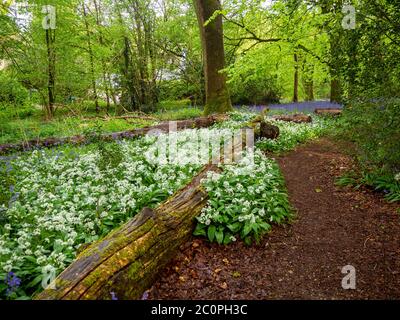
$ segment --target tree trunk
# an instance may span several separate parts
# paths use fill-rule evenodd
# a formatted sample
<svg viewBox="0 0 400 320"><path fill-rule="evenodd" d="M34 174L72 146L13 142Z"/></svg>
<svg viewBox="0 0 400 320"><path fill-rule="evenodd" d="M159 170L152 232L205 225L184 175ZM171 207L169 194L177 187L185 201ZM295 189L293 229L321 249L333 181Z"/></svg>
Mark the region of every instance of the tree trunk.
<svg viewBox="0 0 400 320"><path fill-rule="evenodd" d="M104 86L106 97L106 113L109 114L111 106L110 99L111 90L109 88L107 78L107 72L106 63L103 57L101 59L103 78ZM96 0L92 0L95 8L96 16L96 24L99 31L99 35L98 38L100 46L102 47L104 46L104 42L102 32L102 26L101 22L102 22L100 17L102 8L101 7L101 2L99 3L98 4Z"/></svg>
<svg viewBox="0 0 400 320"><path fill-rule="evenodd" d="M124 70L123 70L125 81L125 99L129 99L126 101L129 111L138 111L139 109L138 105L135 98L135 90L133 82L133 75L130 66L131 66L130 49L130 44L129 39L126 35L124 38Z"/></svg>
<svg viewBox="0 0 400 320"><path fill-rule="evenodd" d="M304 58L304 62L302 66L302 76L304 89L306 98L305 96L306 101L313 101L315 100L314 93L314 70L315 68L313 63L311 63L305 59Z"/></svg>
<svg viewBox="0 0 400 320"><path fill-rule="evenodd" d="M342 95L341 88L340 80L338 79L332 79L331 82L331 92L330 101L334 103L340 103L342 99L341 98Z"/></svg>
<svg viewBox="0 0 400 320"><path fill-rule="evenodd" d="M95 74L94 61L90 32L89 27L89 23L87 19L87 14L85 4L86 3L82 2L82 7L87 38L87 42L89 55L90 63L91 75L92 87L94 96L95 108L96 113L99 113L100 111L96 82Z"/></svg>
<svg viewBox="0 0 400 320"><path fill-rule="evenodd" d="M54 44L55 40L55 30L46 29L46 44L47 48L48 66L48 99L47 112L46 116L50 119L54 116L55 94L55 58Z"/></svg>
<svg viewBox="0 0 400 320"><path fill-rule="evenodd" d="M295 70L294 75L294 91L293 102L296 103L299 101L298 88L299 90L299 73L298 56L296 52L294 55L294 66Z"/></svg>
<svg viewBox="0 0 400 320"><path fill-rule="evenodd" d="M222 16L219 15L205 26L205 24L213 15L216 11L221 10L221 5L219 0L194 0L194 3L198 19L202 43L204 66L206 94L206 99L205 114L224 113L232 110L231 102L226 83L226 76L221 72L225 66L225 58L223 36L223 29Z"/></svg>
<svg viewBox="0 0 400 320"><path fill-rule="evenodd" d="M343 63L342 59L340 58L341 52L341 45L342 35L344 30L340 24L340 19L333 27L325 28L329 38L330 48L330 64L329 69L331 80L331 89L330 98L331 102L341 102L342 98L342 93L340 79L340 68ZM343 2L342 0L335 1L335 5L328 1L321 1L320 7L321 5L322 14L327 14L340 15L339 10L341 10Z"/></svg>

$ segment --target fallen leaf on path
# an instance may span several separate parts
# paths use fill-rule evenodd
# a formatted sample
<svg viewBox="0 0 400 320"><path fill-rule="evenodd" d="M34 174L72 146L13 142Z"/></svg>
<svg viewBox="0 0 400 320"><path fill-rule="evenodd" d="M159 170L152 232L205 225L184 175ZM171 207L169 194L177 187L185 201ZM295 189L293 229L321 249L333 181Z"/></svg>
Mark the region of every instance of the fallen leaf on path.
<svg viewBox="0 0 400 320"><path fill-rule="evenodd" d="M227 283L225 282L223 283L218 286L222 289L226 290L228 287Z"/></svg>

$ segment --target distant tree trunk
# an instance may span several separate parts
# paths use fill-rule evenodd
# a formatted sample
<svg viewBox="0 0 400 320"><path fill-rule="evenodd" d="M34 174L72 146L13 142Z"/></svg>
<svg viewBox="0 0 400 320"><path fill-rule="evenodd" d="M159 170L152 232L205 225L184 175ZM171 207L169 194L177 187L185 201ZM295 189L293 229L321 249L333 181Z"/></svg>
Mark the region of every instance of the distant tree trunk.
<svg viewBox="0 0 400 320"><path fill-rule="evenodd" d="M332 79L331 82L331 94L330 98L331 102L341 102L342 93L340 80L338 79Z"/></svg>
<svg viewBox="0 0 400 320"><path fill-rule="evenodd" d="M85 4L86 3L82 2L82 6L83 12L86 31L87 37L87 42L89 55L91 72L92 80L91 78L92 83L92 87L94 96L95 107L96 113L100 112L97 89L96 84L95 71L94 64L94 60L90 33L88 20L87 19L87 14Z"/></svg>
<svg viewBox="0 0 400 320"><path fill-rule="evenodd" d="M221 10L221 5L219 0L194 0L194 3L198 19L202 44L203 52L206 95L206 99L205 114L222 113L230 111L232 107L230 98L226 83L226 77L221 71L225 66L225 58L223 36L223 29L222 16L219 15L205 26L204 25L213 15L217 10Z"/></svg>
<svg viewBox="0 0 400 320"><path fill-rule="evenodd" d="M54 47L55 39L55 30L46 29L46 41L48 60L48 101L46 113L47 118L51 118L54 116L55 94L55 72L56 74L55 66L56 60Z"/></svg>
<svg viewBox="0 0 400 320"><path fill-rule="evenodd" d="M138 110L138 106L136 102L135 97L134 90L135 90L132 77L133 77L132 73L130 70L131 61L130 54L130 45L129 38L125 36L124 39L124 66L125 84L125 88L126 98L128 98L129 108L130 111L136 111Z"/></svg>
<svg viewBox="0 0 400 320"><path fill-rule="evenodd" d="M155 29L154 26L155 17L149 8L151 1L149 0L143 1L135 0L131 0L132 9L130 13L134 22L135 28L133 33L135 53L133 57L133 64L135 67L135 77L137 100L140 110L146 112L152 111L157 103L158 97L156 90L156 62L154 40Z"/></svg>
<svg viewBox="0 0 400 320"><path fill-rule="evenodd" d="M302 68L302 75L303 85L305 93L306 98L305 96L306 101L313 101L315 100L314 93L314 64L309 62L304 59L304 62Z"/></svg>
<svg viewBox="0 0 400 320"><path fill-rule="evenodd" d="M105 89L106 99L106 103L107 103L106 108L107 114L108 112L109 114L111 105L110 104L110 91L109 85L110 85L107 80L107 72L106 63L104 59L105 58L101 58L102 69L103 75L103 80ZM96 0L92 0L95 8L96 14L96 24L99 31L99 43L102 48L104 46L104 42L101 28L102 28L100 16L101 14L101 2L99 3L98 4Z"/></svg>
<svg viewBox="0 0 400 320"><path fill-rule="evenodd" d="M339 22L333 28L329 28L328 37L329 35L330 51L330 66L329 70L331 79L331 89L330 98L331 102L341 102L342 98L342 93L340 79L340 67L342 63L340 58L341 48L341 42L343 30ZM338 14L342 7L343 2L342 0L338 0L334 2L334 6L330 1L321 1L320 7L321 5L322 14L330 14L328 13Z"/></svg>
<svg viewBox="0 0 400 320"><path fill-rule="evenodd" d="M314 93L314 83L313 79L307 79L304 81L304 85L306 97L306 101L313 101L315 100Z"/></svg>
<svg viewBox="0 0 400 320"><path fill-rule="evenodd" d="M293 102L297 103L299 100L298 90L299 86L299 73L298 56L296 52L294 55L294 60L295 66L294 64L295 69L294 76L294 91Z"/></svg>

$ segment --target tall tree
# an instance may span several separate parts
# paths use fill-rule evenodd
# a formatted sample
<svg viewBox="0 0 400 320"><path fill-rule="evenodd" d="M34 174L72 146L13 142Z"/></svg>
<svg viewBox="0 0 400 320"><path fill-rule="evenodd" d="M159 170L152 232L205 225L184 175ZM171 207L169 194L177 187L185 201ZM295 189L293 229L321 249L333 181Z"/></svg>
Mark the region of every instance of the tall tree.
<svg viewBox="0 0 400 320"><path fill-rule="evenodd" d="M56 35L56 31L49 28L45 30L46 42L48 62L48 94L47 117L52 118L54 114L55 110L55 89L56 59L56 55L54 47L55 39Z"/></svg>
<svg viewBox="0 0 400 320"><path fill-rule="evenodd" d="M82 10L87 38L87 50L89 55L90 63L91 78L93 93L93 98L95 103L95 107L96 113L100 113L100 108L99 104L98 93L96 82L96 76L94 64L94 56L92 46L91 32L90 30L87 11L86 6L84 0L81 4L82 6Z"/></svg>
<svg viewBox="0 0 400 320"><path fill-rule="evenodd" d="M297 52L295 52L294 55L294 66L295 70L294 75L294 89L293 102L297 103L299 100L299 61Z"/></svg>
<svg viewBox="0 0 400 320"><path fill-rule="evenodd" d="M198 19L202 43L203 53L206 95L206 99L205 114L222 113L229 112L232 108L231 102L226 82L226 76L221 72L225 66L225 58L223 36L223 29L222 16L217 12L221 10L221 5L219 0L194 0L194 3Z"/></svg>

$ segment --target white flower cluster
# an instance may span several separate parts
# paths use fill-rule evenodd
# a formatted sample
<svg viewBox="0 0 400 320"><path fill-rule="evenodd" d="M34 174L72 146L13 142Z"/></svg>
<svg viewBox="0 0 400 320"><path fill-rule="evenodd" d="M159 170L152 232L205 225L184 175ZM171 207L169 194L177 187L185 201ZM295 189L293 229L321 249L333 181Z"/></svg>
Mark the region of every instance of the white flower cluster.
<svg viewBox="0 0 400 320"><path fill-rule="evenodd" d="M123 223L136 214L145 206L155 206L188 182L212 155L213 146L219 150L222 140L232 137L232 129L239 127L238 122L251 117L237 114L238 119L223 128L188 130L157 137L148 136L135 140L117 142L122 159L110 164L109 158L104 161L105 152L92 146L72 148L73 154L66 154L72 147L63 147L64 154L48 151L35 151L13 158L10 163L16 183L12 187L13 196L9 203L0 205L0 212L5 219L0 222L0 277L11 271L16 272L22 279L22 284L27 285L25 277L31 280L40 276L44 270L56 270L60 272L71 263L81 245L95 241ZM248 190L246 186L229 182L225 189L219 187L215 190L217 197L237 197L226 209L233 210L235 206L241 206L242 218L252 220L253 208L268 210L268 206L260 206L260 201L249 199L243 201L244 196L249 190L254 197L269 198L264 189L265 185L261 184ZM269 180L270 161L263 161L254 169L251 157L244 157L238 166L227 166L226 174L239 178L243 176L256 177L263 175ZM168 151L163 156L160 144L175 140L178 151L174 159L165 162L172 154ZM205 220L215 218L216 213L209 208L201 214ZM214 175L215 183L219 183L219 175ZM234 241L235 237L231 235L229 240Z"/></svg>
<svg viewBox="0 0 400 320"><path fill-rule="evenodd" d="M168 134L163 134L157 137L156 142L150 146L148 150L145 154L147 160L152 163L158 165L173 164L181 166L192 165L203 165L208 163L211 157L219 157L221 146L225 141L230 141L233 137L235 133L232 129L227 128L223 129L213 128L215 129L191 129L178 132L172 132ZM148 137L147 139L155 139L152 137Z"/></svg>
<svg viewBox="0 0 400 320"><path fill-rule="evenodd" d="M234 236L247 225L254 227L254 230L269 227L264 223L269 222L281 222L289 213L289 208L287 196L284 187L283 180L278 167L275 161L265 157L258 149L254 153L250 152L244 152L242 160L236 165L225 165L222 173L209 173L207 177L203 182L210 197L207 206L203 209L201 214L198 218L199 223L207 226L214 225L220 228L224 228L228 233L228 237ZM232 225L240 223L241 227L236 231L228 230Z"/></svg>
<svg viewBox="0 0 400 320"><path fill-rule="evenodd" d="M328 120L318 117L314 117L312 123L301 123L299 124L290 122L271 120L272 123L276 125L280 128L280 134L278 139L263 139L255 144L256 146L264 150L275 152L282 152L289 151L296 147L300 143L319 137L323 132L333 126L334 122L328 119Z"/></svg>
<svg viewBox="0 0 400 320"><path fill-rule="evenodd" d="M152 206L162 201L189 181L198 172L199 166L180 164L157 166L148 162L144 156L155 139L148 137L133 141L125 141L118 143L124 159L118 164L101 171L98 164L101 156L96 148L79 148L80 157L60 156L50 152L36 151L13 160L11 164L16 174L16 182L14 187L15 199L9 206L1 206L8 223L0 227L0 273L15 271L30 274L37 273L41 267L52 266L60 272L73 260L80 245L96 240L133 216L145 206ZM183 137L194 133L184 132ZM185 148L185 153L190 151Z"/></svg>

